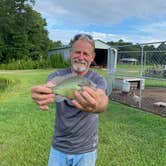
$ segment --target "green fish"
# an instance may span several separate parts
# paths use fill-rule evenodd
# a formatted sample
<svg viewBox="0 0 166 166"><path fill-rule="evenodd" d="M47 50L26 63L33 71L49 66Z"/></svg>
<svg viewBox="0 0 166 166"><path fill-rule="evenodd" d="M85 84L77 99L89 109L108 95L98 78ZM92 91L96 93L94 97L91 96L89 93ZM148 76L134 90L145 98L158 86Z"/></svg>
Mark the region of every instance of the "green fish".
<svg viewBox="0 0 166 166"><path fill-rule="evenodd" d="M82 87L85 86L94 87L96 86L92 81L87 78L82 76L78 76L73 74L69 74L65 76L57 76L53 78L52 82L55 83L55 86L52 87L53 93L56 93L54 94L59 95L65 98L74 99L74 92L77 90L82 90Z"/></svg>

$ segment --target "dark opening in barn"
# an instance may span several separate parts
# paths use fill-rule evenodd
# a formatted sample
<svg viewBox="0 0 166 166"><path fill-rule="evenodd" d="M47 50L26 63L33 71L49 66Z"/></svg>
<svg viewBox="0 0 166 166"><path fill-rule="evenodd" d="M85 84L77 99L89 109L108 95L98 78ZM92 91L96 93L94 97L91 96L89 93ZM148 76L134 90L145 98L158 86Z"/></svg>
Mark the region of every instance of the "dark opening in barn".
<svg viewBox="0 0 166 166"><path fill-rule="evenodd" d="M108 50L106 49L95 49L96 55L94 60L97 66L104 67L108 66L107 65L107 58Z"/></svg>

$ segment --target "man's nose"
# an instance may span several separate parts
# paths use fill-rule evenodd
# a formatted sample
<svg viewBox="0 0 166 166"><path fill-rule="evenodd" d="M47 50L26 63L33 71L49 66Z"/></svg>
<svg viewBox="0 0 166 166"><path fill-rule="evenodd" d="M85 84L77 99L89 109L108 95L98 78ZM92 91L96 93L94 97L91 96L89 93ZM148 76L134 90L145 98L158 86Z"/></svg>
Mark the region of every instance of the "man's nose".
<svg viewBox="0 0 166 166"><path fill-rule="evenodd" d="M84 59L84 57L85 57L83 53L80 53L79 55L79 59Z"/></svg>

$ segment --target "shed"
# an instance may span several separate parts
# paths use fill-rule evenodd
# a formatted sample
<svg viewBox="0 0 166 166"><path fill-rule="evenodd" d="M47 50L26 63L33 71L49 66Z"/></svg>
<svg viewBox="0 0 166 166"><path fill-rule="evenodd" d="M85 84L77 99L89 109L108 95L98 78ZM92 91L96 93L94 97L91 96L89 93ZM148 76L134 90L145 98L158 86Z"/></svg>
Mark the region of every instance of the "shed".
<svg viewBox="0 0 166 166"><path fill-rule="evenodd" d="M109 50L110 48L110 46L104 42L100 40L95 40L95 51L96 55L94 61L95 61L95 65L99 66L104 67L108 65L108 58L110 55L111 54ZM64 60L68 60L69 58L70 51L70 47L69 45L67 46L61 47L49 50L48 55L50 56L56 54L61 54L63 56ZM115 55L114 53L115 57L113 59L114 63L113 61L114 67L116 67L117 59L117 52L113 48Z"/></svg>
<svg viewBox="0 0 166 166"><path fill-rule="evenodd" d="M68 60L69 58L70 50L70 46L62 46L64 47L60 47L52 49L48 51L48 56L50 56L56 54L61 54L63 56L64 60Z"/></svg>
<svg viewBox="0 0 166 166"><path fill-rule="evenodd" d="M96 55L94 61L95 61L96 65L103 67L107 66L107 60L109 52L108 49L109 51L110 46L108 45L104 42L100 40L95 40L95 51Z"/></svg>

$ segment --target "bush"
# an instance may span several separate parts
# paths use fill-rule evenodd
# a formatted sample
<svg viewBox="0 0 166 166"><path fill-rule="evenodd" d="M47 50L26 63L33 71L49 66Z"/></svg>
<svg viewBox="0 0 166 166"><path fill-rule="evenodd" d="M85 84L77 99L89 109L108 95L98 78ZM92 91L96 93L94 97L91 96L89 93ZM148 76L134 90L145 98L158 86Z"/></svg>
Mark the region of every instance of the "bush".
<svg viewBox="0 0 166 166"><path fill-rule="evenodd" d="M24 59L16 61L13 61L9 63L5 64L0 64L0 69L10 70L27 69L39 69L56 68L64 68L69 66L70 65L70 61L67 61L63 60L62 56L59 54L55 54L57 55L53 55L49 57L45 57L43 58L41 57L37 60L28 59Z"/></svg>
<svg viewBox="0 0 166 166"><path fill-rule="evenodd" d="M51 55L49 59L50 59L51 66L54 68L64 68L69 66L70 64L70 62L68 61L66 61L63 59L61 54L54 54L56 55Z"/></svg>

